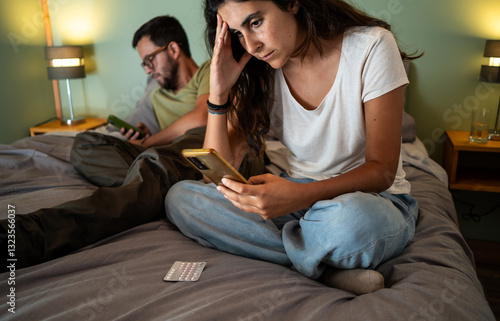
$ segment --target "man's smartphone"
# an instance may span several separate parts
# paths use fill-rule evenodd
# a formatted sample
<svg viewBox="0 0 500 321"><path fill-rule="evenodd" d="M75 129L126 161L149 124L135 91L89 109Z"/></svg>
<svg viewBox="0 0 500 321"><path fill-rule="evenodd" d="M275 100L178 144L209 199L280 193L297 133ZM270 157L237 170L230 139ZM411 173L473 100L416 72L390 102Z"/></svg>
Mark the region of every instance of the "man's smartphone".
<svg viewBox="0 0 500 321"><path fill-rule="evenodd" d="M120 129L125 127L126 131L132 129L136 132L139 132L140 134L139 139L144 137L144 135L145 135L143 131L132 125L113 115L109 115L107 120L108 122L109 123Z"/></svg>
<svg viewBox="0 0 500 321"><path fill-rule="evenodd" d="M197 169L214 183L217 185L222 185L221 178L228 178L243 183L248 184L248 182L232 165L225 160L213 149L186 149L182 151L182 155Z"/></svg>

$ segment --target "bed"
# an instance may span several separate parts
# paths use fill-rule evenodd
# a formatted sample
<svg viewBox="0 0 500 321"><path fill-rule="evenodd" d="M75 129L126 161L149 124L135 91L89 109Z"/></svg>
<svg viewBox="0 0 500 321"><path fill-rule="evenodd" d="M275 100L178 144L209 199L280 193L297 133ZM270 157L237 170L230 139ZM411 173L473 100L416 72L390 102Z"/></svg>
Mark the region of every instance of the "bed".
<svg viewBox="0 0 500 321"><path fill-rule="evenodd" d="M1 320L230 320L241 321L276 320L477 320L495 320L475 271L473 255L459 231L456 211L447 186L447 176L443 169L429 157L422 143L415 134L415 121L404 112L402 157L406 175L412 186L411 193L419 202L419 216L414 239L401 255L382 264L377 269L385 277L385 289L359 296L321 284L282 266L237 256L204 247L186 237L164 217L118 233L67 255L41 264L1 274L0 285L4 301ZM9 145L0 145L0 218L5 219L10 214L21 215L83 197L97 188L78 174L69 161L70 149L74 138L66 132L24 138ZM163 278L175 261L207 262L198 282L165 282ZM273 174L286 169L286 149L277 141L267 140L268 154L271 162L266 168ZM147 101L139 104L136 115L144 115L152 110ZM116 135L108 126L96 130L105 134ZM149 83L146 92L156 85ZM139 119L129 119L134 124Z"/></svg>
<svg viewBox="0 0 500 321"><path fill-rule="evenodd" d="M2 293L8 297L2 313L2 320L316 320L495 320L475 271L473 256L458 228L456 212L446 184L447 177L443 169L428 157L420 140L411 137L403 145L404 168L412 187L412 194L419 202L420 214L414 239L402 255L383 264L376 269L385 276L385 289L369 294L359 296L318 283L282 266L237 256L204 247L182 235L174 225L163 219L141 225L105 239L63 257L34 266L2 274ZM69 153L73 138L59 135L44 135L25 138L11 144L0 146L0 206L3 219L7 216L9 205L14 206L16 216L83 196L97 188L78 175L69 162ZM204 261L207 265L197 282L166 282L162 279L175 261ZM281 170L285 166L283 148L278 142L268 141L268 150L272 163L268 168L271 172Z"/></svg>

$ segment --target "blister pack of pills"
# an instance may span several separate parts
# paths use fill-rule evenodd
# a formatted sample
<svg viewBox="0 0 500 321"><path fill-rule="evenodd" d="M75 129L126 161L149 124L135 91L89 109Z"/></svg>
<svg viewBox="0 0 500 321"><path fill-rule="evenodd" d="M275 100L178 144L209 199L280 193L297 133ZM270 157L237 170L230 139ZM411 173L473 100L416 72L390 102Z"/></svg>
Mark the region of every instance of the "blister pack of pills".
<svg viewBox="0 0 500 321"><path fill-rule="evenodd" d="M176 261L165 276L163 281L197 281L199 278L207 262L190 262Z"/></svg>

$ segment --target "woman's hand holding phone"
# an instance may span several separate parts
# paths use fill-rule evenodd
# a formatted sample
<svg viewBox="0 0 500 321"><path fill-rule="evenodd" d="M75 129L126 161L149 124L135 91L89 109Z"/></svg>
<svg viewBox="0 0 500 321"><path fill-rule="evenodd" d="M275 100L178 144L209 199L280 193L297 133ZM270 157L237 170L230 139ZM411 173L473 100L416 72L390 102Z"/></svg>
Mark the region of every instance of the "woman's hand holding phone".
<svg viewBox="0 0 500 321"><path fill-rule="evenodd" d="M252 177L248 180L250 184L244 184L228 179L222 179L223 185L219 185L217 188L233 205L246 212L259 214L263 219L271 219L291 213L310 206L311 205L302 203L307 200L307 195L301 187L305 187L306 184L295 183L272 174L265 174Z"/></svg>

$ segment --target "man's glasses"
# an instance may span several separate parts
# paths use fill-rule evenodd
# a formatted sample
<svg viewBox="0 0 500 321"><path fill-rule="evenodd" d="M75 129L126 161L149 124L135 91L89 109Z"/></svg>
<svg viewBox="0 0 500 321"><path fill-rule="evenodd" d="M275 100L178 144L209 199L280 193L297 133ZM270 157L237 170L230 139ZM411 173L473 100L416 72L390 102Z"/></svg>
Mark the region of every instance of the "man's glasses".
<svg viewBox="0 0 500 321"><path fill-rule="evenodd" d="M146 56L141 64L142 67L145 68L154 69L154 66L153 61L156 55L161 52L168 48L168 44L161 47L150 54Z"/></svg>

